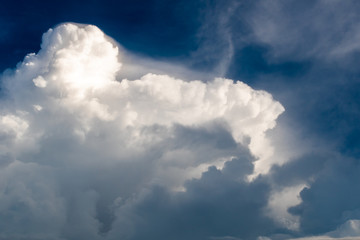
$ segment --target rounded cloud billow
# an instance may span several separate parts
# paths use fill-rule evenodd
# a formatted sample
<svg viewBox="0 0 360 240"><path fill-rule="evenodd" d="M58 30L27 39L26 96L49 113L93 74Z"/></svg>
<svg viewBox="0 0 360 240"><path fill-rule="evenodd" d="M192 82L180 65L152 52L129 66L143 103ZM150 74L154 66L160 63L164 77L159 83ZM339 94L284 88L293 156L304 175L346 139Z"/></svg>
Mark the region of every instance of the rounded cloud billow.
<svg viewBox="0 0 360 240"><path fill-rule="evenodd" d="M180 192L195 188L190 181L206 181L213 178L217 173L239 178L244 192L254 184L266 197L268 193L265 187L260 187L256 180L246 181L247 177L267 173L275 162L271 143L265 132L275 127L277 118L285 110L268 92L255 90L241 82L220 78L207 82L182 80L166 75L149 73L136 80L120 79L121 71L126 68L118 47L96 27L71 24L62 24L44 34L41 49L38 54L29 54L14 72L3 76L4 95L1 100L0 119L1 158L0 167L0 220L0 228L5 230L0 237L2 239L103 239L117 236L115 226L125 230L129 224L134 227L135 223L126 223L122 214L129 214L153 186L161 186L168 191ZM240 165L238 175L229 169L231 164ZM121 232L122 239L131 238L133 230L128 233ZM18 230L24 219L31 224ZM259 200L257 207L267 203ZM219 183L229 181L221 177Z"/></svg>

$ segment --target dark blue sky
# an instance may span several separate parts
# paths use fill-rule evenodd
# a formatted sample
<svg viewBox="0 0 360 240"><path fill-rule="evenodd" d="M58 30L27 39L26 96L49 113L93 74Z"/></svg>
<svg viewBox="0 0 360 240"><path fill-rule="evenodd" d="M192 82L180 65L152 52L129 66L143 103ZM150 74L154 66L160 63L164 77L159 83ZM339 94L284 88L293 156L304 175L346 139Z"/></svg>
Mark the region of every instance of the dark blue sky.
<svg viewBox="0 0 360 240"><path fill-rule="evenodd" d="M2 29L1 42L1 52L6 58L1 58L1 69L12 67L28 53L38 51L42 33L51 27L63 22L74 22L88 24L93 24L101 28L105 33L114 38L127 48L133 51L157 57L179 57L188 56L190 52L195 50L200 46L196 35L205 16L204 9L210 4L205 1L175 1L153 0L146 1L140 0L101 1L93 0L91 1L12 1L2 3L0 20Z"/></svg>
<svg viewBox="0 0 360 240"><path fill-rule="evenodd" d="M152 187L142 201L132 204L132 211L143 212L142 216L148 224L138 223L143 230L136 233L132 239L208 239L203 236L229 236L235 238L209 238L214 239L253 239L257 236L271 236L275 239L285 239L290 235L294 237L327 234L351 220L360 219L360 193L358 188L360 181L360 26L360 1L286 1L280 0L272 1L168 0L70 1L0 0L0 69L15 68L17 63L22 61L26 54L40 51L41 35L50 28L64 22L71 22L96 25L106 34L111 37L132 53L184 67L194 71L244 82L253 88L267 91L287 109L278 120L279 125L286 126L297 144L289 146L295 152L305 152L282 166L274 166L270 174L259 178L250 184L239 182L229 173L235 169L247 169L243 175L251 171L250 157L240 166L234 161L229 162L222 172L211 167L200 179L187 181L187 192L173 194L165 189ZM283 187L304 181L308 184L300 194L302 202L288 211L299 218L300 230L296 232L280 227L264 216L259 209L265 206L271 190L275 186ZM217 132L198 131L201 141L210 137L225 142L230 151L235 151L234 142L223 128ZM210 186L219 182L228 187L216 194ZM102 218L108 225L104 229L110 228L112 213L103 213ZM211 222L206 214L212 215L211 219L221 219L226 222ZM179 134L180 138L189 139L194 137ZM238 206L236 214L232 214L232 206ZM259 200L253 203L243 196ZM155 204L154 198L165 204ZM166 231L160 232L161 226L166 226ZM302 149L304 145L311 145L306 150ZM75 239L77 235L70 235L69 239ZM215 208L224 203L224 208Z"/></svg>

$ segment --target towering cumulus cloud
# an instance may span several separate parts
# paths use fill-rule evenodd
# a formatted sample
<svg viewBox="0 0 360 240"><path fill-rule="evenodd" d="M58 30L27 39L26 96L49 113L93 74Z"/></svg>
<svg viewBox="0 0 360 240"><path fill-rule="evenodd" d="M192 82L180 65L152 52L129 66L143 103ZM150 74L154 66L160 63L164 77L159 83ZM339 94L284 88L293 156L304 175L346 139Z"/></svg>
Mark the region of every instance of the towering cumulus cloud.
<svg viewBox="0 0 360 240"><path fill-rule="evenodd" d="M259 209L266 205L265 197L269 192L266 186L257 180L247 181L247 176L267 173L272 163L272 147L266 136L266 131L275 127L277 117L284 111L283 107L266 92L254 90L244 83L220 78L205 83L200 81L186 81L166 75L147 74L136 80L118 79L123 68L118 47L95 26L83 26L72 24L63 24L45 33L39 53L26 56L23 62L11 73L4 74L2 81L3 93L0 108L0 219L1 239L118 239L145 239L134 227L153 227L150 217L151 201L172 202L159 211L160 215L174 204L180 208L187 205L185 212L196 206L201 199L196 192L203 191L203 197L218 198L207 187L213 184L224 184L224 192L235 191L234 197L257 213L248 212L241 220L255 221L260 218ZM216 237L216 232L209 233L200 229L193 237L200 239L207 237ZM156 231L147 229L149 240ZM255 198L250 201L245 200L249 194ZM169 214L176 214L177 209L170 209ZM227 199L226 194L218 193L220 197ZM218 234L226 234L226 228ZM161 208L156 202L154 208ZM262 218L259 223L268 221Z"/></svg>

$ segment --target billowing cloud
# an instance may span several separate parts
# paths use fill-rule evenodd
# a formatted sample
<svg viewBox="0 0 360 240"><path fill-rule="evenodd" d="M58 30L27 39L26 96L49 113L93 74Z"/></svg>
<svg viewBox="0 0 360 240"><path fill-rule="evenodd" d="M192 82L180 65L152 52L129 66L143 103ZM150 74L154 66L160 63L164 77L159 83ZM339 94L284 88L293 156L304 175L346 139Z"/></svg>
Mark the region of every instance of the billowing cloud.
<svg viewBox="0 0 360 240"><path fill-rule="evenodd" d="M0 130L1 152L0 217L1 239L102 239L106 237L141 238L148 232L150 237L161 237L166 231L154 222L176 221L176 217L182 218L178 231L190 230L193 210L199 211L199 216L207 211L211 216L210 220L202 215L203 227L216 227L225 218L234 222L209 232L201 229L191 237L228 237L231 232L238 236L256 237L251 229L254 224L263 224L264 233L268 232L271 220L263 215L269 193L269 185L262 182L261 178L249 182L246 177L266 174L274 163L273 148L265 132L275 127L277 118L284 110L281 104L275 101L269 93L253 89L244 83L221 78L206 82L181 80L170 76L149 73L138 79L121 79L121 71L127 71L118 47L96 27L71 24L63 24L45 33L39 53L27 55L14 71L3 75L3 94L0 111ZM218 208L226 198L229 204L225 213ZM144 232L132 231L143 224L144 219L147 223ZM236 230L239 221L249 227L242 231Z"/></svg>
<svg viewBox="0 0 360 240"><path fill-rule="evenodd" d="M164 5L162 1L117 1L106 5L94 0L85 6L69 1L51 2L51 13L46 4L10 3L2 5L0 42L4 53L1 60L3 68L12 65L30 51L37 51L38 37L48 26L67 19L97 24L135 53L127 51L95 27L75 24L60 25L44 35L40 52L28 55L16 68L0 75L0 239L211 239L274 240L297 239L359 239L359 132L359 37L359 4L355 1L230 1L219 3L211 1L183 1ZM286 112L278 118L283 109L268 93L253 89L266 89L286 107ZM141 16L134 21L133 16Z"/></svg>

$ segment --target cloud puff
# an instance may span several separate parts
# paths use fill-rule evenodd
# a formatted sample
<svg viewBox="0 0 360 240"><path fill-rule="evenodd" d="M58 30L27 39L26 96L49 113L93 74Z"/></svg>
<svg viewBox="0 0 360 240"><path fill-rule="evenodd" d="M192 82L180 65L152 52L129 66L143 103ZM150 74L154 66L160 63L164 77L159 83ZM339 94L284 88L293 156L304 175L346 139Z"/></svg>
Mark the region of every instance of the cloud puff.
<svg viewBox="0 0 360 240"><path fill-rule="evenodd" d="M2 78L2 95L0 113L0 169L1 175L0 194L1 230L1 239L103 239L108 232L110 236L117 236L112 227L113 222L120 230L134 222L123 223L124 217L121 213L135 215L123 209L136 210L137 199L146 199L140 194L158 184L164 193L176 190L186 191L177 193L196 198L207 196L197 196L197 189L218 171L224 171L227 176L240 177L239 190L249 188L245 180L246 176L267 173L273 163L271 142L266 138L266 131L275 127L277 118L285 109L266 92L255 90L243 83L221 78L207 82L195 81L186 81L169 76L149 73L136 80L119 79L123 68L119 48L96 27L71 24L63 24L44 33L40 53L27 55L23 62L11 73L4 74ZM252 206L259 205L259 209L250 207L257 213L255 219L260 219L259 212L266 203L267 189L265 185L261 189L258 205L248 202ZM233 174L227 165L236 160L245 163ZM183 185L189 179L202 177L198 185L195 180ZM187 204L186 210L191 212L193 202ZM225 188L224 198L229 195L231 190ZM218 183L226 185L229 181L220 179ZM251 164L256 160L254 170ZM216 197L209 191L210 197Z"/></svg>

